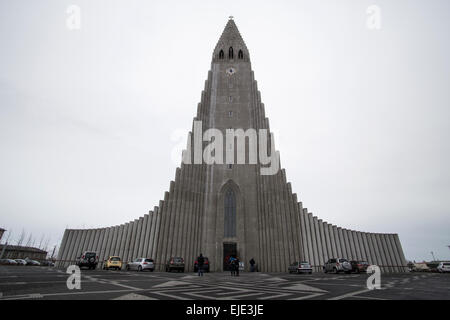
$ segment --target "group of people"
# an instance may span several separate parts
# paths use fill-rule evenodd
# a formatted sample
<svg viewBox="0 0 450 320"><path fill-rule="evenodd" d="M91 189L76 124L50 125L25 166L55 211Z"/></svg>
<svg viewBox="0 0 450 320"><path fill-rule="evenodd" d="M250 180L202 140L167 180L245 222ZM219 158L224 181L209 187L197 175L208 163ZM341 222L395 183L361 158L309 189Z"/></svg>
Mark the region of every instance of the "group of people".
<svg viewBox="0 0 450 320"><path fill-rule="evenodd" d="M238 257L236 256L231 256L228 261L229 267L230 265L231 276L239 276L240 261ZM200 254L197 258L197 262L198 276L203 276L203 268L205 261L204 257L203 256L201 252ZM253 272L257 271L256 264L255 260L253 258L249 261L250 267L250 272Z"/></svg>

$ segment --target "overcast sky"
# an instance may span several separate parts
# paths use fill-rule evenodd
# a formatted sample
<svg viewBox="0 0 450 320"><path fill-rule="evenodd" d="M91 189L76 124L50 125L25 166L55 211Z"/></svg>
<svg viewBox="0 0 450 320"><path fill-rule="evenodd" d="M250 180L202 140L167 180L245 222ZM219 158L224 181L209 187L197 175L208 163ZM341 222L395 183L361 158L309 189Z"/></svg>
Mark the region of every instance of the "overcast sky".
<svg viewBox="0 0 450 320"><path fill-rule="evenodd" d="M407 259L430 260L432 250L438 259L450 259L450 143L450 50L449 45L450 1L377 0L243 1L124 1L0 0L0 226L12 231L11 240L17 239L22 229L39 240L43 233L50 238L50 244L59 244L65 228L93 228L122 224L145 214L162 200L181 160L180 140L184 146L210 67L212 52L229 17L233 15L250 52L252 65L287 176L303 205L320 218L341 227L370 232L399 233ZM81 7L81 30L67 29L67 7L72 4ZM368 5L377 5L381 10L381 29L373 30L366 27Z"/></svg>

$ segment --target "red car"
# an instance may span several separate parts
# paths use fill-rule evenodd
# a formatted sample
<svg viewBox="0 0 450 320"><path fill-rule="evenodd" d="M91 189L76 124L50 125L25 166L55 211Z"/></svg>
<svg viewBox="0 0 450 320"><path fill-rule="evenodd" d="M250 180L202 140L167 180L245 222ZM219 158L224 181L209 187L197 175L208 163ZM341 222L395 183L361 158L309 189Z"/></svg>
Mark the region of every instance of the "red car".
<svg viewBox="0 0 450 320"><path fill-rule="evenodd" d="M363 272L365 273L366 272L369 265L369 263L365 261L351 260L353 261L350 261L352 268L352 270L350 271L358 273Z"/></svg>

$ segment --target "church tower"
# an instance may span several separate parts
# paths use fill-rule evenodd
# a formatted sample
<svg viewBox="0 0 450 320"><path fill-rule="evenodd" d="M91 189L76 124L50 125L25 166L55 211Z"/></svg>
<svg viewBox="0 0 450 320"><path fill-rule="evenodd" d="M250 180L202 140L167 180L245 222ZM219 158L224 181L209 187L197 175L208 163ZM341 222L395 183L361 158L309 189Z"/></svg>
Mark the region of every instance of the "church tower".
<svg viewBox="0 0 450 320"><path fill-rule="evenodd" d="M288 181L284 169L278 169L279 160L251 65L250 54L234 20L230 18L213 52L211 66L188 140L188 147L183 153L183 161L162 201L145 216L119 226L86 230L65 230L58 258L60 266L68 266L85 250L97 251L101 262L106 256L117 255L127 262L139 257L154 258L158 270L163 271L171 257L183 257L186 263L186 271L192 271L195 259L200 253L209 258L210 271L226 271L229 256L236 254L249 270L248 261L253 257L262 272L286 272L289 264L295 261L309 261L318 272L328 259L336 257L366 261L381 266L384 272L406 271L406 263L402 248L397 234L366 233L341 228L323 221L314 216L299 202ZM261 154L271 155L271 163L261 161ZM268 141L266 149L260 144L263 137ZM266 169L275 164L275 171L268 173ZM216 148L208 149L213 142ZM240 138L231 134L241 133Z"/></svg>

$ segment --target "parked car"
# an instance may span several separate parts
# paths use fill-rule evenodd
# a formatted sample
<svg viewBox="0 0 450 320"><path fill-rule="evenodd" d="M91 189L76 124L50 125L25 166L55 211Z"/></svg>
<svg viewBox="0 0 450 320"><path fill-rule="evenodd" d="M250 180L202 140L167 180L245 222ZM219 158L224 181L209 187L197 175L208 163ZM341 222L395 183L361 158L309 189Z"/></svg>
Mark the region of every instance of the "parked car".
<svg viewBox="0 0 450 320"><path fill-rule="evenodd" d="M307 273L312 274L312 268L311 266L308 262L304 261L302 262L295 262L291 264L288 268L289 273Z"/></svg>
<svg viewBox="0 0 450 320"><path fill-rule="evenodd" d="M38 263L38 261L27 258L25 260L27 264L27 265L34 266L39 266L41 265L39 261Z"/></svg>
<svg viewBox="0 0 450 320"><path fill-rule="evenodd" d="M5 265L16 265L18 264L15 260L11 259L1 259L0 262L0 264Z"/></svg>
<svg viewBox="0 0 450 320"><path fill-rule="evenodd" d="M27 265L27 262L23 259L15 259L15 261L16 261L18 265Z"/></svg>
<svg viewBox="0 0 450 320"><path fill-rule="evenodd" d="M442 273L446 272L450 272L450 262L440 262L437 268L438 272Z"/></svg>
<svg viewBox="0 0 450 320"><path fill-rule="evenodd" d="M117 256L111 256L104 262L103 266L103 270L108 270L112 269L121 270L122 268L122 263L123 265L121 258Z"/></svg>
<svg viewBox="0 0 450 320"><path fill-rule="evenodd" d="M337 273L341 272L350 273L352 269L352 267L350 263L347 259L341 258L332 258L327 261L324 266L324 272L326 273L330 272Z"/></svg>
<svg viewBox="0 0 450 320"><path fill-rule="evenodd" d="M40 264L43 266L45 266L54 267L55 265L52 261L48 260L44 261Z"/></svg>
<svg viewBox="0 0 450 320"><path fill-rule="evenodd" d="M173 257L169 259L165 267L165 271L168 272L175 270L179 272L184 272L185 268L185 266L184 259L181 257Z"/></svg>
<svg viewBox="0 0 450 320"><path fill-rule="evenodd" d="M84 267L88 267L88 269L96 269L98 262L98 257L96 253L96 252L87 251L82 254L82 256L77 258L76 265L81 268Z"/></svg>
<svg viewBox="0 0 450 320"><path fill-rule="evenodd" d="M130 262L126 265L126 269L127 271L132 270L143 271L148 270L152 272L153 272L155 268L154 261L153 259L147 258L138 258L131 262Z"/></svg>
<svg viewBox="0 0 450 320"><path fill-rule="evenodd" d="M205 272L209 272L210 270L209 260L208 257L202 257L204 258L203 271ZM198 272L198 263L197 258L194 263L194 272Z"/></svg>
<svg viewBox="0 0 450 320"><path fill-rule="evenodd" d="M350 261L350 262L352 269L351 271L354 272L358 273L362 272L366 272L369 265L369 263L365 261L354 260Z"/></svg>

